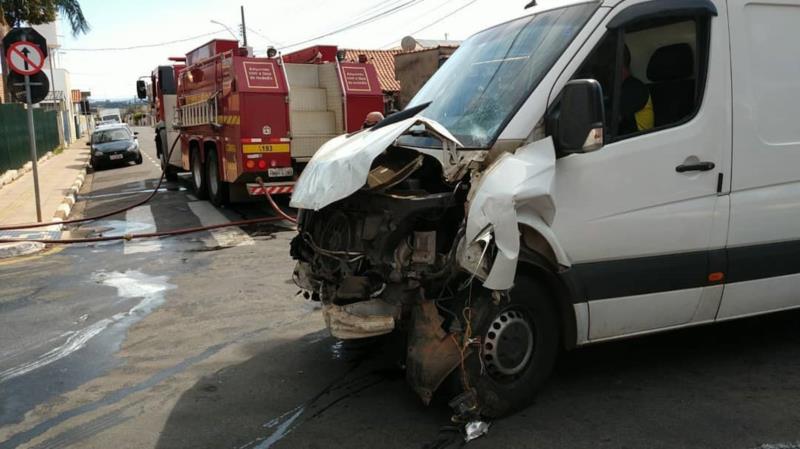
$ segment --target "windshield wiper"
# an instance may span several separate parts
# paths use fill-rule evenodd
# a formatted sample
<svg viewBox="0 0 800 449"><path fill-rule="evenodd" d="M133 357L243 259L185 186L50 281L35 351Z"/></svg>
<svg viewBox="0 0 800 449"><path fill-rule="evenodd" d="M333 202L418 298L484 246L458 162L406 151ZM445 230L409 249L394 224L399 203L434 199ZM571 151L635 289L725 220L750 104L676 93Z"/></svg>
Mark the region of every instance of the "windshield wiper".
<svg viewBox="0 0 800 449"><path fill-rule="evenodd" d="M402 111L391 115L385 118L374 126L368 129L372 131L393 124L412 117L416 115L420 112L424 110L432 104L432 101L410 108L406 109Z"/></svg>

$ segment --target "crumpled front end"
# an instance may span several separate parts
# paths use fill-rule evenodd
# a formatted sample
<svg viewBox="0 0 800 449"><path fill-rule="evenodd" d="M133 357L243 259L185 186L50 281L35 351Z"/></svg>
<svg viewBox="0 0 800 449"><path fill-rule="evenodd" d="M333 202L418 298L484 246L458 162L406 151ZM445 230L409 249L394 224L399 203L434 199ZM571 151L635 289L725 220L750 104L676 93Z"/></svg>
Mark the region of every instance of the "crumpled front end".
<svg viewBox="0 0 800 449"><path fill-rule="evenodd" d="M473 339L460 313L469 287L476 278L493 290L511 289L519 248L516 209L519 203L546 211L544 221L552 220L553 206L549 197L554 157L545 144L525 147L500 157L486 168L487 151L460 151L458 141L437 123L414 118L375 131L334 139L317 154L299 180L291 204L301 209L298 219L298 234L291 244L291 254L297 261L293 279L311 298L322 303L326 323L333 336L342 339L368 338L402 330L409 337L406 360L408 381L426 403L445 378L472 352ZM438 137L442 143L441 150L399 147L396 139L413 128ZM536 188L528 188L532 177L541 179Z"/></svg>

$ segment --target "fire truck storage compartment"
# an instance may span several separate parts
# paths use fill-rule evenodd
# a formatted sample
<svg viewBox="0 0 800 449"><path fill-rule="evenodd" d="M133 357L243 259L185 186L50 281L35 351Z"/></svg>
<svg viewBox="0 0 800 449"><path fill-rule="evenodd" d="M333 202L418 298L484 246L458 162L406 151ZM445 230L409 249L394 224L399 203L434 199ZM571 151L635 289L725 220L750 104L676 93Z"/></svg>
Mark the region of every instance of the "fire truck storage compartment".
<svg viewBox="0 0 800 449"><path fill-rule="evenodd" d="M285 68L290 85L290 119L292 130L292 156L297 160L306 161L327 141L345 132L344 127L341 84L336 72L337 66L333 64L302 64L286 63Z"/></svg>

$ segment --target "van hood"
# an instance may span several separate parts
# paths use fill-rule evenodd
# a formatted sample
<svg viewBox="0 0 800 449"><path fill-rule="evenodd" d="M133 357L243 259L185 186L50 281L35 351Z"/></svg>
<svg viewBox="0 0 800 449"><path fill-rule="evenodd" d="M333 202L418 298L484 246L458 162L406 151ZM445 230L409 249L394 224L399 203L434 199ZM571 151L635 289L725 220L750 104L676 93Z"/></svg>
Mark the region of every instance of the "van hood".
<svg viewBox="0 0 800 449"><path fill-rule="evenodd" d="M467 160L455 150L464 146L442 124L423 117L417 116L378 129L361 131L354 134L339 136L325 143L315 154L302 173L295 186L290 205L295 208L319 210L328 205L352 195L365 185L374 160L388 148L395 144L396 140L412 128L420 125L443 142L443 150L419 150L430 155L436 154L439 161L443 166L445 175L455 175Z"/></svg>

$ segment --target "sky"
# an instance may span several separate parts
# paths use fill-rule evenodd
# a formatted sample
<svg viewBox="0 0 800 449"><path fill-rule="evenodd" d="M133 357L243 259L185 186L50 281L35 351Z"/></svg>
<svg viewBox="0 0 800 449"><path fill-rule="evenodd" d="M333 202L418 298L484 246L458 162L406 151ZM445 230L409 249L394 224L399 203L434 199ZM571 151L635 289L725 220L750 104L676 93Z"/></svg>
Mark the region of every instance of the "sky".
<svg viewBox="0 0 800 449"><path fill-rule="evenodd" d="M238 36L240 17L239 5L244 6L249 44L258 56L265 54L267 47L274 46L287 52L318 44L337 45L342 48L376 49L398 46L401 38L410 34L421 39L464 39L485 28L522 15L529 0L248 0L231 1L211 0L141 0L137 1L81 0L80 4L91 28L88 34L73 36L65 21L59 22L59 64L70 72L72 89L91 90L93 100L134 98L135 82L140 76L147 75L158 65L167 63L168 56L180 56L214 38L232 38L231 33L211 20L225 24ZM379 19L305 44L291 45L328 33L393 8ZM179 40L183 42L129 50L121 49L135 46L160 44ZM540 0L539 5L555 5L564 0Z"/></svg>

